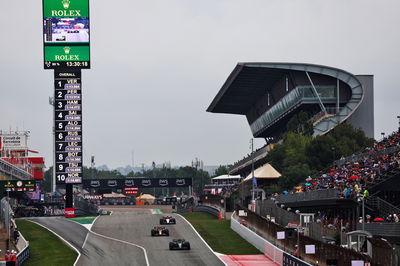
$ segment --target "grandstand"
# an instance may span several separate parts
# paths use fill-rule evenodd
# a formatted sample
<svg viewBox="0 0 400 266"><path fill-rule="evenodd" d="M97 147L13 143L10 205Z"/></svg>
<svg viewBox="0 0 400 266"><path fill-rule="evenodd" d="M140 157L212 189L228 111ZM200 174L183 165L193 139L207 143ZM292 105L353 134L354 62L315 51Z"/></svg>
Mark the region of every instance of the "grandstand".
<svg viewBox="0 0 400 266"><path fill-rule="evenodd" d="M7 161L0 158L0 180L27 180L32 178L32 174L8 162Z"/></svg>
<svg viewBox="0 0 400 266"><path fill-rule="evenodd" d="M267 144L254 154L256 167L266 163L265 156L273 143L279 142L283 133L287 130L286 125L293 116L303 111L309 115L309 121L313 127L314 136L322 135L327 133L339 124L346 121L356 128L361 128L367 136L373 138L374 132L373 75L355 75L340 69L320 65L291 63L238 63L211 103L207 110L209 112L245 115L254 137L265 139ZM238 174L244 176L248 174L251 168L252 157L250 156L234 164L230 171L231 175Z"/></svg>
<svg viewBox="0 0 400 266"><path fill-rule="evenodd" d="M346 71L326 66L306 64L284 63L239 63L230 75L208 108L207 112L237 114L245 115L249 124L254 137L273 138L279 137L286 129L286 124L293 115L301 110L311 113L314 130L314 135L326 134L336 126L346 120L355 127L363 129L368 137L373 137L374 132L373 101L373 76L356 76Z"/></svg>
<svg viewBox="0 0 400 266"><path fill-rule="evenodd" d="M266 144L252 154L234 163L228 174L240 174L243 178L250 173L253 161L256 168L266 163L266 155L281 140L282 136L287 130L287 124L293 117L301 112L309 114L308 123L312 125L314 136L326 134L338 125L346 121L354 127L362 129L368 137L374 137L373 75L354 75L343 70L319 65L283 63L239 63L232 72L208 108L207 112L245 115L254 137L265 139ZM269 195L269 199L257 201L256 213L263 216L270 215L275 206L279 209L301 213L313 213L316 219L333 231L341 229L340 220L345 224L346 232L353 230L366 230L375 236L383 237L396 244L400 244L400 132L395 132L368 148L361 153L336 161L334 167L323 170L315 176L305 177L303 182L281 194ZM240 204L246 207L249 202L251 185L242 183L239 189ZM373 223L374 218L381 218L387 222L385 225ZM322 242L322 234L318 236ZM359 223L360 219L364 224Z"/></svg>

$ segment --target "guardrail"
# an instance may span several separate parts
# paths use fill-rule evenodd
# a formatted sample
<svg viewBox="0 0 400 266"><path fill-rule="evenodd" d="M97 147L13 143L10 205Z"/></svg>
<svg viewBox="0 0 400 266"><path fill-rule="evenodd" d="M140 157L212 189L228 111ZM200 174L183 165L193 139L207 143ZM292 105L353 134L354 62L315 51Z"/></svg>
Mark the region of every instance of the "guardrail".
<svg viewBox="0 0 400 266"><path fill-rule="evenodd" d="M260 159L265 157L269 151L270 150L270 146L268 145L266 145L264 146L258 150L257 150L252 154L242 159L234 164L229 170L229 174L233 174L237 172L239 170L251 164L254 157L254 161L256 161Z"/></svg>
<svg viewBox="0 0 400 266"><path fill-rule="evenodd" d="M25 240L25 239L22 234L20 234L20 238L18 242L18 244L22 241L25 243L24 248L18 252L17 257L17 265L23 265L23 264L30 256L30 251L29 242Z"/></svg>
<svg viewBox="0 0 400 266"><path fill-rule="evenodd" d="M365 231L367 231L373 235L375 236L388 237L392 237L399 238L400 240L400 224L398 223L378 223L374 222L372 223L366 223L364 224L365 228ZM357 230L362 230L363 226L362 224L358 223L357 226Z"/></svg>
<svg viewBox="0 0 400 266"><path fill-rule="evenodd" d="M339 191L335 189L318 189L320 190L307 191L307 192L291 194L281 195L280 195L275 198L280 202L278 203L285 203L303 201L315 200L328 199L334 199L339 198Z"/></svg>

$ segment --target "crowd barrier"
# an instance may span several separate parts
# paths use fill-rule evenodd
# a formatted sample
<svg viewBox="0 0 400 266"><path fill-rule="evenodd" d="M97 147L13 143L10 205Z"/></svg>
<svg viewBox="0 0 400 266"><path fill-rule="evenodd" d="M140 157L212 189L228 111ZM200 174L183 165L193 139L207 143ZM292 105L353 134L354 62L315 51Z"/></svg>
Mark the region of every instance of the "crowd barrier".
<svg viewBox="0 0 400 266"><path fill-rule="evenodd" d="M18 252L17 257L17 265L23 265L24 262L29 258L30 254L29 242L25 241L21 233L20 238L24 240L26 244L24 248L20 251Z"/></svg>

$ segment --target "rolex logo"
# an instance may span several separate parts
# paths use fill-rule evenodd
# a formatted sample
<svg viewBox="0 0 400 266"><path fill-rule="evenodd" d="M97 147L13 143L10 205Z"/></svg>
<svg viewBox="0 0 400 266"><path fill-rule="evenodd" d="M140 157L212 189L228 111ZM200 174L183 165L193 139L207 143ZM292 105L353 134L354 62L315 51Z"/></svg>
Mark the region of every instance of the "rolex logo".
<svg viewBox="0 0 400 266"><path fill-rule="evenodd" d="M61 1L62 3L64 8L67 9L68 9L70 4L70 0L63 0Z"/></svg>
<svg viewBox="0 0 400 266"><path fill-rule="evenodd" d="M64 47L63 49L65 53L65 54L69 54L71 49L70 47Z"/></svg>

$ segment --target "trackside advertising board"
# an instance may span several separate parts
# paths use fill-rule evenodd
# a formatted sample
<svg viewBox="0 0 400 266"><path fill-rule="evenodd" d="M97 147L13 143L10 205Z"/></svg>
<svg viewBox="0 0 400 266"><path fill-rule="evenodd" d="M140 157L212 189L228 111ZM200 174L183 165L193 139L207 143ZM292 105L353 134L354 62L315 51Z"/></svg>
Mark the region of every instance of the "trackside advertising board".
<svg viewBox="0 0 400 266"><path fill-rule="evenodd" d="M108 189L112 188L119 189L134 188L138 189L138 188L171 187L185 187L192 186L192 178L127 178L125 179L84 179L82 183L84 188L89 188Z"/></svg>
<svg viewBox="0 0 400 266"><path fill-rule="evenodd" d="M90 68L90 57L89 4L89 0L43 0L43 31L44 53L44 69L72 69L70 68L86 69Z"/></svg>

